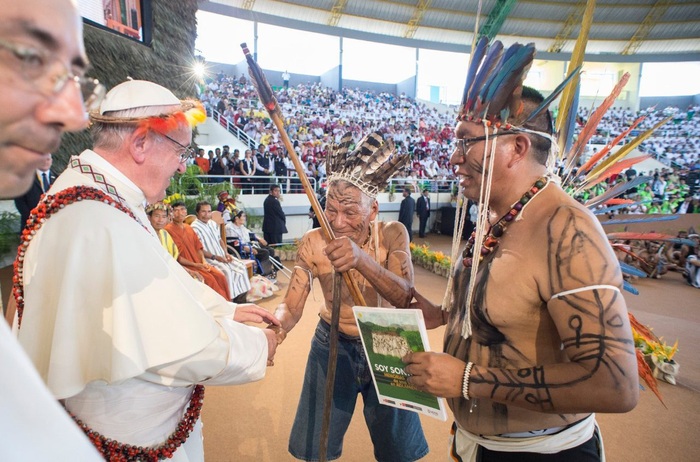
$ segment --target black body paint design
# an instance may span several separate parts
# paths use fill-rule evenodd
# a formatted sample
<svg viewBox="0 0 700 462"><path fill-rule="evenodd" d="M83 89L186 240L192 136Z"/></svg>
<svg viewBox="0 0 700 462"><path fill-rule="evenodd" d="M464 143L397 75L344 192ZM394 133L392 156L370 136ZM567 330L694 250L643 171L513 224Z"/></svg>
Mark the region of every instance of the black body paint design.
<svg viewBox="0 0 700 462"><path fill-rule="evenodd" d="M473 340L489 349L489 367L500 370L483 373L473 372L471 383L491 384L491 397L500 401L512 402L520 398L545 412L550 412L557 407L552 399L551 390L566 388L587 380L602 369L607 370L617 386L621 386L627 375L614 356L620 353L634 355L634 346L629 337L617 331L625 325L619 314L612 312L615 302L623 295L608 289L592 289L566 295L560 298L572 313L568 319L569 332L562 332L562 342L573 362L587 363L586 372L572 380L556 382L547 379L544 367L539 366L510 370L512 356L526 357L489 320L485 296L488 284L491 263L487 260L483 264L476 286L471 310L473 333ZM579 211L564 205L556 210L547 227L547 241L549 260L550 290L553 295L573 287L585 287L601 284L609 284L618 269L612 265L606 255L607 249L601 248L600 239L595 239L587 233L591 226L583 222L588 219ZM502 404L494 403L496 414L507 420L507 407ZM461 304L456 306L464 306L464 297L456 297ZM466 287L466 281L460 280L460 286Z"/></svg>

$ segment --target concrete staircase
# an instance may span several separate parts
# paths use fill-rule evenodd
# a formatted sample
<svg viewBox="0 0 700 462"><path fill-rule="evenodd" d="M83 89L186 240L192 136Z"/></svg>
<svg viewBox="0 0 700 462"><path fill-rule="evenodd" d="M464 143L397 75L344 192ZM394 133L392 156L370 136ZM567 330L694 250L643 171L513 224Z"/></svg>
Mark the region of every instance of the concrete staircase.
<svg viewBox="0 0 700 462"><path fill-rule="evenodd" d="M240 150L242 159L244 153L248 146L253 147L254 143L245 133L217 111L211 110L206 120L203 124L197 126L197 134L194 141L199 147L205 149L205 153L210 149L220 148L225 145L229 145L231 153L236 149Z"/></svg>

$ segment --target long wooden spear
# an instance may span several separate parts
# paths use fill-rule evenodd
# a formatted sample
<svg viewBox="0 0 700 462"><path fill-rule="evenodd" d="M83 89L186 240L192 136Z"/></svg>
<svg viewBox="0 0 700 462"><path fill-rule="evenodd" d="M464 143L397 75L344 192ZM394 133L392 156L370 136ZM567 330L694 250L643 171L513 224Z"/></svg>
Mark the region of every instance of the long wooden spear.
<svg viewBox="0 0 700 462"><path fill-rule="evenodd" d="M316 216L326 237L329 241L336 238L313 190L285 129L282 114L272 89L266 79L262 70L255 61L248 50L246 43L242 43L241 47L249 66L249 73L257 90L261 100L276 127L292 161ZM341 280L338 274L334 274L333 297L331 314L329 356L326 377L323 419L319 445L319 461L323 462L327 461L327 450L331 411L334 391L335 374L337 365L341 290ZM366 306L364 298L356 283L346 271L342 274L356 305Z"/></svg>
<svg viewBox="0 0 700 462"><path fill-rule="evenodd" d="M275 125L286 148L314 212L318 219L325 236L329 241L335 239L334 233L331 228L323 210L306 175L303 167L295 151L292 143L285 129L283 116L272 89L266 79L262 70L251 55L246 43L242 43L241 46L249 67L249 72L259 96L271 119ZM352 296L355 305L367 306L355 280L350 277L349 273L345 272L343 276Z"/></svg>

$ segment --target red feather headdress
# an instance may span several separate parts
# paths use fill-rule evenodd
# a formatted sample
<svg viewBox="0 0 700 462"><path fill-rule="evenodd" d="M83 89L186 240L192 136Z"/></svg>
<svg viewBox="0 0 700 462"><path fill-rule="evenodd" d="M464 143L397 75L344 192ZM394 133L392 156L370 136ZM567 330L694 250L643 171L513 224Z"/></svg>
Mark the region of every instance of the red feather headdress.
<svg viewBox="0 0 700 462"><path fill-rule="evenodd" d="M206 112L201 102L194 100L187 99L180 102L181 106L177 111L151 116L123 117L101 114L94 112L90 114L91 123L97 123L127 125L135 125L140 129L162 133L168 133L177 129L185 125L193 127L203 122L206 118Z"/></svg>

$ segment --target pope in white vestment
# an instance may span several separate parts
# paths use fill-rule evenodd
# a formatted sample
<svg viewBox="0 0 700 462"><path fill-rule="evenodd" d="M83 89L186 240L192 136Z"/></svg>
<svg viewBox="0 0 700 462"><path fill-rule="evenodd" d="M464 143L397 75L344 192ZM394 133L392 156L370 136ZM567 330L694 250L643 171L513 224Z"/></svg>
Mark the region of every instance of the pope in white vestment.
<svg viewBox="0 0 700 462"><path fill-rule="evenodd" d="M110 205L94 200L77 201L54 213L37 231L26 250L23 267L24 309L18 339L49 389L67 408L93 430L119 443L156 448L170 437L185 413L195 384L226 385L246 383L264 378L268 357L269 340L263 330L234 321L234 312L241 307L229 302L207 286L194 280L163 248L145 213L146 194L135 183L98 153L88 150L71 160L67 169L54 183L49 195L80 184L103 191L130 210L136 219ZM199 420L186 442L173 453L172 462L204 461L201 427Z"/></svg>

